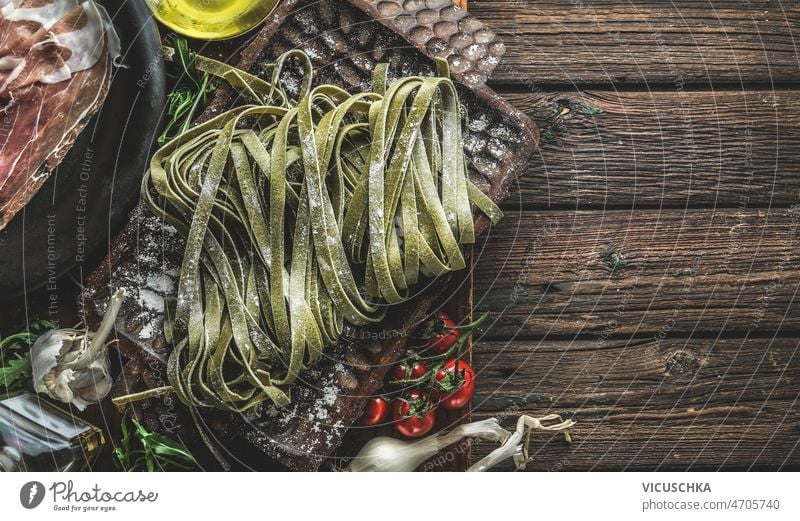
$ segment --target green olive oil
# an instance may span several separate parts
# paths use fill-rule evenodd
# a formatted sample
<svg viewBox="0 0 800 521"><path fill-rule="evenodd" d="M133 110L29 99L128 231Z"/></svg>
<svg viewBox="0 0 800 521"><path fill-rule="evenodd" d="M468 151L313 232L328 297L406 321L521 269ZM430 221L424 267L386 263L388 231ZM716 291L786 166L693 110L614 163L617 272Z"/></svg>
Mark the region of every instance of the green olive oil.
<svg viewBox="0 0 800 521"><path fill-rule="evenodd" d="M209 40L216 40L230 38L245 33L263 22L277 4L278 0L145 0L147 5L159 21L180 34L193 38Z"/></svg>

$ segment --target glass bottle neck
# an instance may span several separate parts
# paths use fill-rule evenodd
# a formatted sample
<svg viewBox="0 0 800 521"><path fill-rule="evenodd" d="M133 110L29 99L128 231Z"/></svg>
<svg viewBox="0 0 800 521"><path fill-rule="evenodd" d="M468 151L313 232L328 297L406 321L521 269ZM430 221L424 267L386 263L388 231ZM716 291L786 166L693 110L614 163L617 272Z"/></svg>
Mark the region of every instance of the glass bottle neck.
<svg viewBox="0 0 800 521"><path fill-rule="evenodd" d="M0 472L15 472L20 470L19 466L21 461L21 455L18 450L10 446L5 446L0 449Z"/></svg>

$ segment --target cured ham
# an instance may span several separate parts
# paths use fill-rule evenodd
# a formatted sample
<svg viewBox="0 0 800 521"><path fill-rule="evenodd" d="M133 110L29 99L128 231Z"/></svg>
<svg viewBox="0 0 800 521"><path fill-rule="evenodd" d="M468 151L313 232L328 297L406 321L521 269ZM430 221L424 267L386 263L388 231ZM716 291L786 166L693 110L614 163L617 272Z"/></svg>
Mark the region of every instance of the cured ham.
<svg viewBox="0 0 800 521"><path fill-rule="evenodd" d="M108 91L113 64L120 54L120 44L107 12L93 0L0 0L0 229L4 228L15 214L29 201L63 158L92 115L100 108Z"/></svg>

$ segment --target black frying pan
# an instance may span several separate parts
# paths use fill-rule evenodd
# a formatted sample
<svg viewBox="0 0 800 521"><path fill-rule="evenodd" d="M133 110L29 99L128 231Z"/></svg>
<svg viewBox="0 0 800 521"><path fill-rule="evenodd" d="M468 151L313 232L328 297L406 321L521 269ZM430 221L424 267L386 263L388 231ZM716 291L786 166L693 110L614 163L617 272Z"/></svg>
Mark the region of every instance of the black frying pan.
<svg viewBox="0 0 800 521"><path fill-rule="evenodd" d="M78 265L86 264L92 254L118 232L139 197L140 185L152 147L160 128L159 121L165 105L165 75L157 28L150 12L141 0L100 0L111 16L122 43L123 61L129 68L116 69L106 102L84 130L60 165L35 196L0 233L0 301L48 284L53 285L58 276Z"/></svg>

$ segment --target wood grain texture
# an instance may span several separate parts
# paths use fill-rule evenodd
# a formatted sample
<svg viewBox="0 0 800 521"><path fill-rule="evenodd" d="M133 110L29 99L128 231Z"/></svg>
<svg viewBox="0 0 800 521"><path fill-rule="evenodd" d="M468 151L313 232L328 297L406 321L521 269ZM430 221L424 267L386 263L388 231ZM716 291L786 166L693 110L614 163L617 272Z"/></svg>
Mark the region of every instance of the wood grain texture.
<svg viewBox="0 0 800 521"><path fill-rule="evenodd" d="M800 91L747 90L707 92L630 92L598 91L579 93L509 93L503 94L512 104L532 117L542 129L543 143L528 172L519 181L519 186L506 203L505 208L565 208L742 207L790 205L800 203L800 178L797 174L800 153Z"/></svg>
<svg viewBox="0 0 800 521"><path fill-rule="evenodd" d="M800 4L787 0L750 0L718 1L676 0L671 2L614 0L543 1L515 0L487 0L470 4L470 12L494 28L505 44L507 50L503 62L494 70L494 81L546 85L551 84L664 85L682 89L687 84L710 85L724 83L739 85L745 82L791 82L800 79L797 45L794 35L800 26Z"/></svg>
<svg viewBox="0 0 800 521"><path fill-rule="evenodd" d="M523 412L538 416L555 411L578 421L572 431L573 445L567 446L559 439L539 435L533 447L534 460L530 470L670 470L732 468L795 468L800 466L800 413L796 406L800 393L800 341L794 339L753 338L728 340L709 339L580 341L576 342L481 342L474 349L475 365L480 368L474 405L476 418L514 415ZM476 458L486 454L492 447L482 443L473 447Z"/></svg>
<svg viewBox="0 0 800 521"><path fill-rule="evenodd" d="M522 411L535 415L557 412L576 418L572 445L540 434L534 444L532 470L799 469L800 309L796 297L800 284L800 179L796 176L800 138L800 90L774 90L775 84L794 88L800 78L800 63L794 37L800 22L800 4L783 1L672 2L603 0L582 2L484 0L469 7L501 35L508 52L493 74L493 84L512 104L532 116L543 130L541 151L505 205L507 218L477 250L475 301L479 310L493 311L496 322L474 349L474 367L480 372L472 417L513 417ZM493 444L473 445L473 461L489 453Z"/></svg>
<svg viewBox="0 0 800 521"><path fill-rule="evenodd" d="M508 214L502 225L492 230L485 246L476 249L475 298L477 309L493 311L495 321L487 334L493 337L561 337L638 335L674 337L702 330L706 335L789 332L800 329L800 304L797 298L800 281L797 263L800 258L800 208L764 210L694 210L579 212L525 212Z"/></svg>
<svg viewBox="0 0 800 521"><path fill-rule="evenodd" d="M542 126L546 141L505 207L509 215L476 249L475 302L479 311L491 310L497 320L473 350L473 365L479 372L472 420L499 415L510 426L516 414L558 412L576 418L572 445L540 434L533 439L531 470L635 470L800 469L799 353L800 226L799 201L800 90L788 90L800 85L800 63L795 41L800 19L800 4L783 0L648 1L602 0L573 1L485 0L470 2L470 11L499 32L508 52L494 73L492 85ZM47 316L49 296L41 291L8 307L0 322L3 334L27 316ZM114 409L89 407L84 416L107 427L110 441L118 438ZM60 293L62 326L77 322L71 290ZM434 459L432 469L461 468L467 451L459 445L451 462ZM485 455L494 445L473 445L472 461ZM110 444L96 470L111 469ZM440 427L461 419L454 416L440 421ZM203 52L227 56L210 45Z"/></svg>

